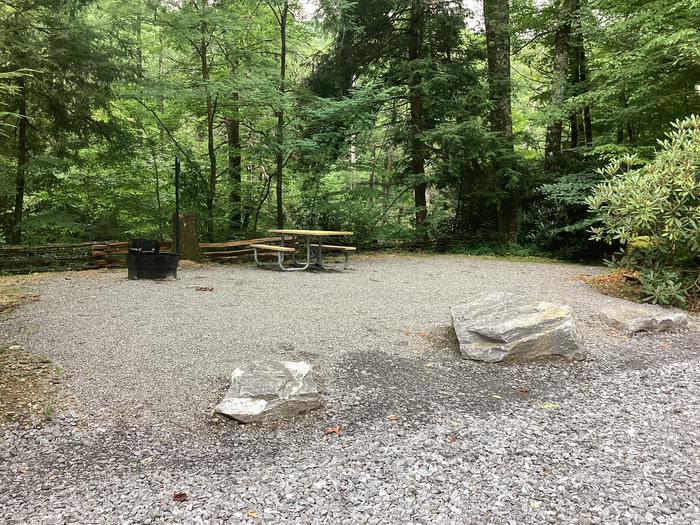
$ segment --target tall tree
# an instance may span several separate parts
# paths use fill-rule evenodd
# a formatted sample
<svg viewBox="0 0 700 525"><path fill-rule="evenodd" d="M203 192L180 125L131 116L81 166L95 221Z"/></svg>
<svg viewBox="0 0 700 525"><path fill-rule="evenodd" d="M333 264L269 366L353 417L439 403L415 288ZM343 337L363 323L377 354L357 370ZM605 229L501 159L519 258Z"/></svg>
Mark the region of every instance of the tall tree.
<svg viewBox="0 0 700 525"><path fill-rule="evenodd" d="M513 133L511 92L510 33L510 9L509 0L484 0L483 9L486 33L489 97L491 105L490 114L491 129L503 142L509 154L513 151L512 139ZM499 238L505 243L514 243L517 239L521 210L519 194L510 183L510 175L512 171L511 154L494 162L497 189L499 196L497 207Z"/></svg>
<svg viewBox="0 0 700 525"><path fill-rule="evenodd" d="M420 61L423 57L423 43L425 28L425 8L422 0L412 0L410 7L410 12L408 26L408 47L409 73L408 85L410 114L409 121L411 167L412 175L415 180L414 185L415 225L423 241L427 241L427 234L423 228L427 217L427 201L426 197L427 185L425 181L425 166L426 146L421 138L420 132L424 130L423 99Z"/></svg>
<svg viewBox="0 0 700 525"><path fill-rule="evenodd" d="M4 29L0 35L0 63L5 64L4 71L27 71L17 78L14 93L5 96L5 103L12 108L16 117L15 132L0 142L0 151L15 158L14 203L12 214L6 225L7 239L18 244L22 239L22 224L26 211L25 196L32 174L42 170L42 165L67 157L76 151L76 143L96 134L106 136L111 132L109 124L93 117L93 111L106 108L112 94L112 82L129 71L128 66L118 63L117 53L87 21L89 2L74 0L63 2L55 0L20 0L11 4L5 3L0 10L0 22Z"/></svg>
<svg viewBox="0 0 700 525"><path fill-rule="evenodd" d="M405 162L405 175L413 194L413 223L419 239L426 241L425 223L428 216L427 190L429 177L426 169L434 152L427 144L423 136L431 131L444 113L441 95L429 88L430 84L449 83L446 78L453 78L454 72L445 73L455 65L465 68L459 61L463 39L465 12L459 4L447 1L403 0L361 1L352 3L328 1L324 2L325 11L334 25L336 37L333 53L326 57L314 73L312 84L319 94L346 95L352 86L353 79L380 78L389 86L397 88L398 107L406 113L404 129L395 130L394 139L407 155Z"/></svg>
<svg viewBox="0 0 700 525"><path fill-rule="evenodd" d="M277 120L275 136L276 140L275 163L276 203L276 222L277 228L284 228L283 193L283 176L285 160L285 143L284 139L285 119L285 102L287 67L287 36L288 20L290 13L290 2L286 0L278 5L268 1L268 5L272 11L278 24L280 44L279 53L279 102L275 111Z"/></svg>
<svg viewBox="0 0 700 525"><path fill-rule="evenodd" d="M668 123L700 111L700 97L696 88L700 74L700 32L698 28L698 2L693 0L588 0L589 7L596 10L595 26L587 33L596 54L589 59L589 79L590 93L585 97L595 102L596 114L594 126L606 135L602 140L615 141L620 130L629 145L653 145L663 136Z"/></svg>
<svg viewBox="0 0 700 525"><path fill-rule="evenodd" d="M563 122L565 117L565 104L571 77L572 47L570 43L572 28L572 16L574 11L576 0L559 0L556 5L557 11L556 26L554 32L554 43L552 53L552 82L550 98L553 115L552 120L547 127L545 150L545 158L549 164L555 163L561 153L562 145Z"/></svg>
<svg viewBox="0 0 700 525"><path fill-rule="evenodd" d="M18 113L17 136L17 164L15 184L15 197L12 227L10 237L10 242L18 245L21 241L21 223L23 214L25 190L25 172L28 154L27 133L28 126L26 80L24 77L19 77L17 85Z"/></svg>

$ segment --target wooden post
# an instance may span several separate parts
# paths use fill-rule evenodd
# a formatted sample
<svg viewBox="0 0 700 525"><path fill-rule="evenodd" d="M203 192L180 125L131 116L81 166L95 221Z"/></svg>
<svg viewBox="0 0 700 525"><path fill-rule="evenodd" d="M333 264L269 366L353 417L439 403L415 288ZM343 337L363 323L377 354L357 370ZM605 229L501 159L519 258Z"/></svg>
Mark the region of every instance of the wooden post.
<svg viewBox="0 0 700 525"><path fill-rule="evenodd" d="M200 261L202 258L202 253L199 244L199 240L197 232L197 219L195 213L181 213L179 222L180 226L179 230L180 234L179 244L180 248L180 260ZM176 216L173 214L173 231L176 221ZM176 239L175 234L173 234L173 239Z"/></svg>

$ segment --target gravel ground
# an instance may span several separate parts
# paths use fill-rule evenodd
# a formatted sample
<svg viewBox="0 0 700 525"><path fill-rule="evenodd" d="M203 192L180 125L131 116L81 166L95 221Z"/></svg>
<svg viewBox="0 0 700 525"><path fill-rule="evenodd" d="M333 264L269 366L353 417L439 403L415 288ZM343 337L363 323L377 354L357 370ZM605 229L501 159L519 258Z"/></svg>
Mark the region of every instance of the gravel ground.
<svg viewBox="0 0 700 525"><path fill-rule="evenodd" d="M19 307L0 326L0 342L23 344L31 352L48 355L65 370L65 389L77 403L46 421L0 428L0 523L45 524L248 523L442 523L479 524L700 523L700 334L696 317L686 332L625 338L599 322L599 308L617 300L594 293L577 277L602 272L601 268L449 256L358 258L350 271L282 273L243 266L182 269L176 282L127 281L122 271L57 274L39 285L40 301ZM472 294L488 290L517 291L533 297L572 305L591 358L578 364L554 360L525 364L485 364L461 360L450 327L449 307ZM226 389L230 372L238 363L265 357L311 361L324 394L324 408L283 424L243 425L214 416L211 410ZM341 426L340 434L324 435L324 428ZM187 493L187 501L173 501L175 492Z"/></svg>

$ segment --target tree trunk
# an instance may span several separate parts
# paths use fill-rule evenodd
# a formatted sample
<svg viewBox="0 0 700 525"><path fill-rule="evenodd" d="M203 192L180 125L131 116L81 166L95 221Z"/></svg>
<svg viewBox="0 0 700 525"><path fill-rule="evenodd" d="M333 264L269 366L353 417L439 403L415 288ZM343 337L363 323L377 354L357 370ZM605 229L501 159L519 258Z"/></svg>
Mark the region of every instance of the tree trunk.
<svg viewBox="0 0 700 525"><path fill-rule="evenodd" d="M195 213L180 213L180 260L200 261L202 258L202 252L199 244L199 240L197 230L197 221ZM172 224L173 232L172 236L173 242L173 252L176 245L175 224L176 214L173 212L173 220Z"/></svg>
<svg viewBox="0 0 700 525"><path fill-rule="evenodd" d="M561 0L557 25L554 35L551 98L551 108L558 113L563 113L570 76L571 64L571 50L570 46L571 30L571 19L576 0ZM547 127L545 146L545 160L550 165L555 165L561 152L563 124L561 115L557 115ZM573 116L571 123L573 128Z"/></svg>
<svg viewBox="0 0 700 525"><path fill-rule="evenodd" d="M584 84L584 88L587 92L588 88L586 83L588 78L588 67L587 58L585 50L585 46L583 40L583 36L581 36L579 46L579 80ZM586 146L591 146L593 142L592 122L591 121L590 107L586 104L583 108L583 126L585 142Z"/></svg>
<svg viewBox="0 0 700 525"><path fill-rule="evenodd" d="M376 154L377 146L373 144L372 149L372 165L368 180L369 192L369 203L374 205L375 199L374 195L375 189L375 185L377 156Z"/></svg>
<svg viewBox="0 0 700 525"><path fill-rule="evenodd" d="M137 78L139 81L143 81L143 76L144 71L143 64L143 56L142 23L142 18L140 9L136 17L136 48L137 70Z"/></svg>
<svg viewBox="0 0 700 525"><path fill-rule="evenodd" d="M484 19L486 28L489 96L491 104L490 117L491 130L503 138L512 150L512 138L511 78L510 73L510 33L509 0L484 0ZM499 195L497 210L499 237L502 243L509 244L517 241L521 211L519 193L508 186L508 177L505 173L511 169L507 161L494 161L496 173L496 189Z"/></svg>
<svg viewBox="0 0 700 525"><path fill-rule="evenodd" d="M587 146L592 146L593 142L592 124L591 119L590 109L588 105L585 105L583 109L583 122L584 126L585 142Z"/></svg>
<svg viewBox="0 0 700 525"><path fill-rule="evenodd" d="M214 203L216 191L217 177L217 164L214 143L213 125L214 113L213 104L210 98L207 101L207 110L208 120L207 124L208 138L208 152L210 168L209 184L209 188L207 196L207 238L209 242L214 242Z"/></svg>
<svg viewBox="0 0 700 525"><path fill-rule="evenodd" d="M624 141L624 132L623 128L619 127L618 126L616 137L616 143L618 144L622 144Z"/></svg>
<svg viewBox="0 0 700 525"><path fill-rule="evenodd" d="M20 77L18 81L18 138L17 161L16 179L15 188L15 201L10 240L11 244L20 244L22 240L22 230L23 208L25 189L25 173L28 153L27 132L28 126L26 86L24 77Z"/></svg>
<svg viewBox="0 0 700 525"><path fill-rule="evenodd" d="M239 111L237 102L239 93L235 93L233 97L235 104L232 117L229 117L226 121L228 148L228 171L230 179L231 188L229 199L231 207L229 220L230 232L232 237L240 235L242 227L241 184L241 166L242 162L241 153L240 130Z"/></svg>
<svg viewBox="0 0 700 525"><path fill-rule="evenodd" d="M427 201L426 197L427 185L425 181L425 166L426 146L419 137L423 127L423 99L421 81L421 74L417 69L421 66L417 63L422 57L424 25L424 8L422 0L413 0L411 7L409 26L409 93L410 116L409 125L411 140L411 173L414 180L414 214L415 226L418 238L423 242L427 242L427 233L425 229L425 223L427 216Z"/></svg>
<svg viewBox="0 0 700 525"><path fill-rule="evenodd" d="M270 177L267 177L262 192L261 196L254 214L253 225L253 237L257 236L257 228L260 212L269 195L272 181Z"/></svg>
<svg viewBox="0 0 700 525"><path fill-rule="evenodd" d="M162 204L160 186L160 176L155 141L148 137L147 140L152 159L152 163L154 171L155 181L156 216L156 220L158 227L158 232L159 240L163 240L163 225Z"/></svg>
<svg viewBox="0 0 700 525"><path fill-rule="evenodd" d="M581 21L581 0L573 0L571 19L571 32L569 42L571 66L571 72L570 79L573 90L573 95L579 96L587 92L588 88L586 83L588 74L584 38ZM577 108L570 114L571 134L571 147L588 146L592 145L592 131L589 105L584 104L582 108Z"/></svg>
<svg viewBox="0 0 700 525"><path fill-rule="evenodd" d="M286 39L287 21L289 9L289 2L285 1L280 10L278 19L280 31L281 44L280 53L280 80L279 84L280 100L280 104L277 114L277 119L276 138L277 142L275 155L276 165L276 171L275 175L276 185L276 220L277 228L284 228L283 199L283 179L284 157L284 98L286 87L286 60L287 48Z"/></svg>
<svg viewBox="0 0 700 525"><path fill-rule="evenodd" d="M573 149L578 147L579 141L579 116L578 111L572 111L569 118L570 130L570 148Z"/></svg>
<svg viewBox="0 0 700 525"><path fill-rule="evenodd" d="M207 194L206 204L207 210L207 238L208 242L214 242L214 203L216 191L217 179L217 162L214 141L214 131L215 103L211 95L208 83L210 75L208 57L208 52L207 29L206 22L202 19L200 27L201 37L199 49L198 49L201 61L201 75L204 82L207 116L207 146L209 162L209 188ZM201 12L206 8L206 0L202 1Z"/></svg>
<svg viewBox="0 0 700 525"><path fill-rule="evenodd" d="M512 136L511 82L510 69L509 0L484 0L484 16L486 28L489 98L491 103L490 118L491 129L509 140Z"/></svg>

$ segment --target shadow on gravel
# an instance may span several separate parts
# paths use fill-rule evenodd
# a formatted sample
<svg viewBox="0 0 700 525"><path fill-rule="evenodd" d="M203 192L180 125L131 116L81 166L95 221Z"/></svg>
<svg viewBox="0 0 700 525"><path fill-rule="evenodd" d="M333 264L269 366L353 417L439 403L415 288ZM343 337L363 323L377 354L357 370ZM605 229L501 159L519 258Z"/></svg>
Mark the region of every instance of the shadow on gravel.
<svg viewBox="0 0 700 525"><path fill-rule="evenodd" d="M451 327L443 326L412 334L421 339L425 351L408 357L392 352L353 352L341 356L337 364L335 384L328 385L328 415L350 424L360 422L367 423L393 415L410 419L427 420L431 414L442 412L465 413L479 417L529 404L537 406L549 400L563 401L580 391L591 389L601 377L629 370L653 370L669 364L696 361L700 358L700 348L687 347L687 333L643 335L630 339L622 337L609 338L600 346L600 341L591 343L589 359L577 363L554 357L523 363L486 363L464 360L459 356L458 343Z"/></svg>
<svg viewBox="0 0 700 525"><path fill-rule="evenodd" d="M524 397L508 379L517 374L491 373L485 373L484 365L460 360L458 357L436 358L427 355L425 359L412 357L408 358L386 353L353 352L345 355L338 362L337 382L329 390L329 400L333 405L327 409L339 419L348 423L369 422L375 419L385 419L391 415L407 418L423 419L434 413L449 410L485 414L500 410L503 401L522 402Z"/></svg>

